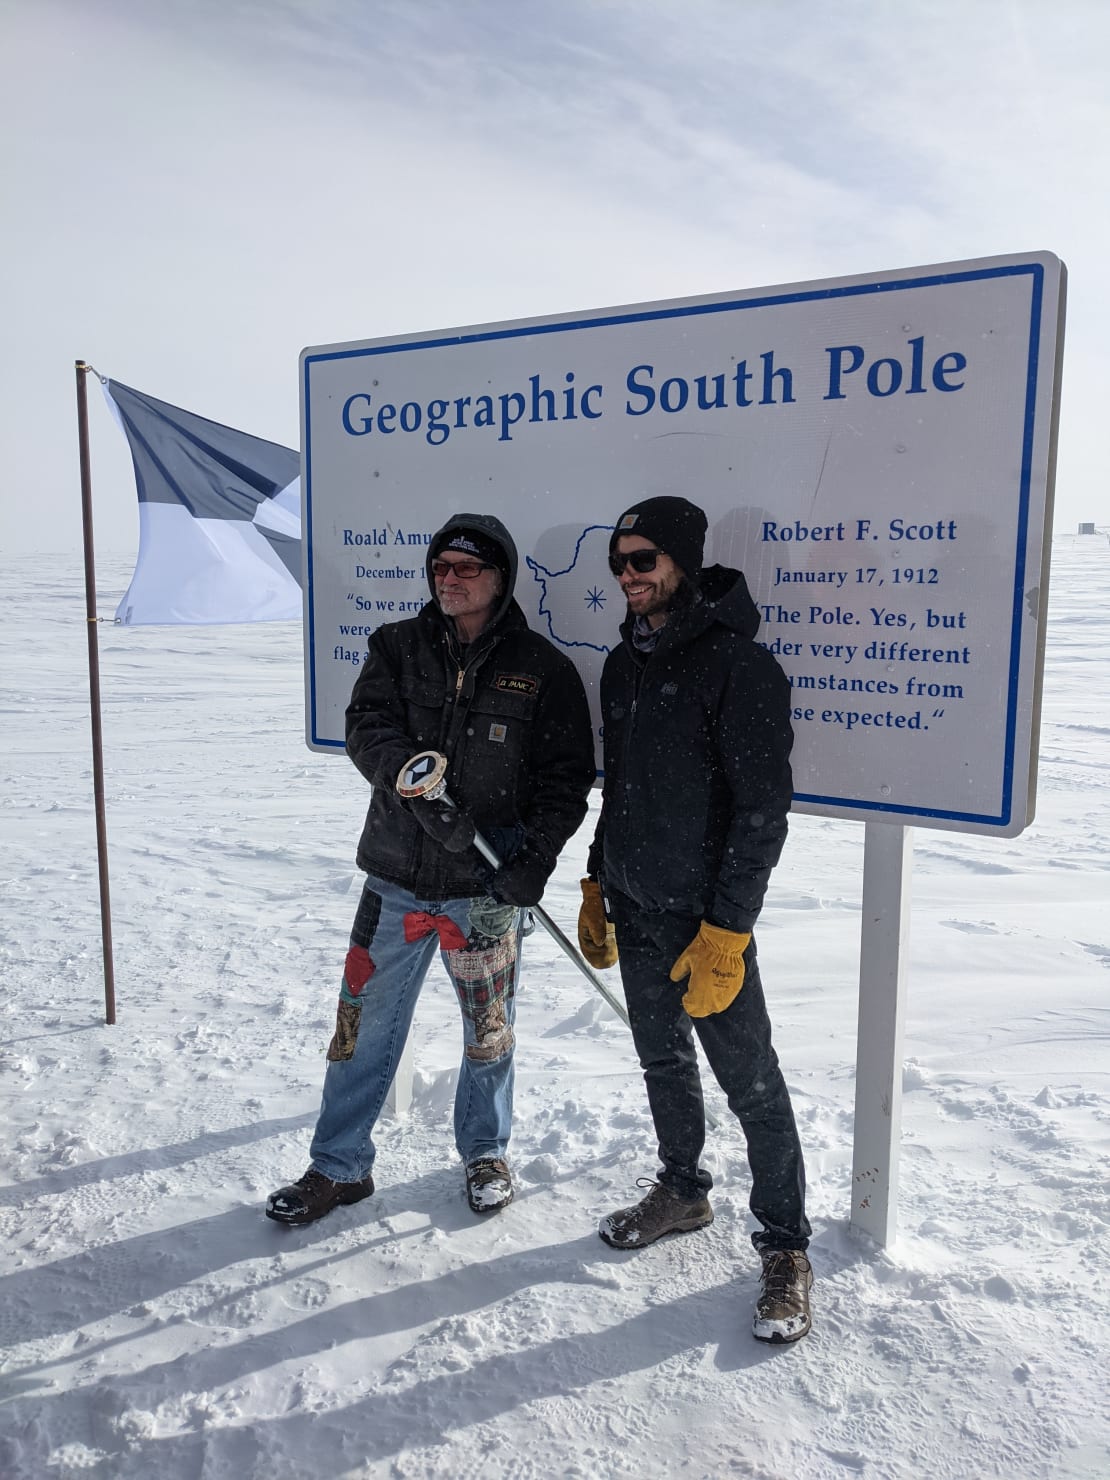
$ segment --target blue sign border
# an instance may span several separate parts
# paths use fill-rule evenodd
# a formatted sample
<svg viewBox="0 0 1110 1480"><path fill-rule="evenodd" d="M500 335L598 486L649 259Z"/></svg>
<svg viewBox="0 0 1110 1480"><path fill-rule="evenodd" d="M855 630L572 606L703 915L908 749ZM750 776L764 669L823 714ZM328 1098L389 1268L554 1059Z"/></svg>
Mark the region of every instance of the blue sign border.
<svg viewBox="0 0 1110 1480"><path fill-rule="evenodd" d="M1031 280L1030 320L1011 631L1011 645L1003 765L1002 808L997 816L795 793L795 802L899 816L929 817L948 821L1006 827L1012 818L1022 615L1028 528L1045 269L1038 261L782 293L622 313L605 313L546 322L303 355L305 541L311 743L321 748L344 749L344 744L318 736L316 706L316 673L312 523L311 371L315 365L334 361L647 322L743 311L755 308L831 300L1001 278L1028 276Z"/></svg>

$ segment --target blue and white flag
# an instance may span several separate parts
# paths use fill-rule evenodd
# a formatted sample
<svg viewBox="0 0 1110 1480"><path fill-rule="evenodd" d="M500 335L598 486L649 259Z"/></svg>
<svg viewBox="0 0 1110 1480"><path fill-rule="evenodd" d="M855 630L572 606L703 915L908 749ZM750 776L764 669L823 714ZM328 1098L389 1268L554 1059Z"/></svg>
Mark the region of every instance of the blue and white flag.
<svg viewBox="0 0 1110 1480"><path fill-rule="evenodd" d="M135 571L115 618L121 624L207 624L297 619L302 614L299 470L299 453L211 421L107 379L102 384L111 409L131 446L139 502L140 538Z"/></svg>

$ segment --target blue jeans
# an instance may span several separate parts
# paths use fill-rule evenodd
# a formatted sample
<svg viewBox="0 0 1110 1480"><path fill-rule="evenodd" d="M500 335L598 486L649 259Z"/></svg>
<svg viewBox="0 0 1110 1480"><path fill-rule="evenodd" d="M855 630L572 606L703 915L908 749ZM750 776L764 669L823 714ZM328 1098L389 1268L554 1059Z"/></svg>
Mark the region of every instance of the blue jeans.
<svg viewBox="0 0 1110 1480"><path fill-rule="evenodd" d="M521 921L520 912L490 899L419 900L401 887L368 875L357 910L340 991L335 1034L330 1045L321 1108L311 1148L312 1165L336 1182L360 1181L370 1174L376 1156L372 1133L405 1046L418 997L437 946L459 1001L463 1027L463 1052L455 1098L454 1129L456 1148L465 1162L504 1155L510 1138L514 1074L514 1023Z"/></svg>

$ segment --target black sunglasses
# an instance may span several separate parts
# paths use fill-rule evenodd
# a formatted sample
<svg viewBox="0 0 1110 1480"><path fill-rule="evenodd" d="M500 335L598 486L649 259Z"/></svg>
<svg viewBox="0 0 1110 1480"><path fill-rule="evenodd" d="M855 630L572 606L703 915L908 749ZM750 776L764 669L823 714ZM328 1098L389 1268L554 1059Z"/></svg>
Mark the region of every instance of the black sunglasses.
<svg viewBox="0 0 1110 1480"><path fill-rule="evenodd" d="M496 568L488 563L466 560L455 562L450 562L439 559L433 559L430 566L433 576L441 579L451 572L459 578L466 580L474 579L484 571Z"/></svg>
<svg viewBox="0 0 1110 1480"><path fill-rule="evenodd" d="M656 568L657 560L662 551L654 548L646 548L624 553L613 552L609 557L609 566L614 576L619 578L623 573L626 566L630 566L634 572L641 574L651 572Z"/></svg>

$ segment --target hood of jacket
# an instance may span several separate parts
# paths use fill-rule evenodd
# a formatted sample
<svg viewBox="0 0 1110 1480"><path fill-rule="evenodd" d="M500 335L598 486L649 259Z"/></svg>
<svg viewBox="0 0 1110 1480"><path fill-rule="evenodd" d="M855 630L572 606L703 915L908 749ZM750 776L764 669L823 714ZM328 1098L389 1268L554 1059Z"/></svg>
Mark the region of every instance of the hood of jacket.
<svg viewBox="0 0 1110 1480"><path fill-rule="evenodd" d="M487 629L496 625L514 605L513 599L518 570L518 558L516 546L506 527L496 516L485 514L459 513L449 517L431 539L426 560L426 575L433 603L437 610L435 583L431 568L432 554L442 536L461 529L474 530L498 544L505 554L508 564L508 571L498 605L491 614Z"/></svg>
<svg viewBox="0 0 1110 1480"><path fill-rule="evenodd" d="M751 640L755 638L761 623L760 613L749 591L744 574L738 570L720 565L713 565L703 568L696 586L687 582L667 621L663 640L668 648L684 645L715 623L719 624ZM620 630L626 641L631 645L632 619L626 616Z"/></svg>

